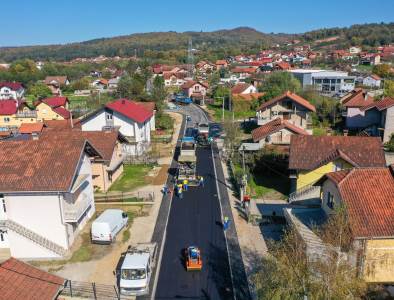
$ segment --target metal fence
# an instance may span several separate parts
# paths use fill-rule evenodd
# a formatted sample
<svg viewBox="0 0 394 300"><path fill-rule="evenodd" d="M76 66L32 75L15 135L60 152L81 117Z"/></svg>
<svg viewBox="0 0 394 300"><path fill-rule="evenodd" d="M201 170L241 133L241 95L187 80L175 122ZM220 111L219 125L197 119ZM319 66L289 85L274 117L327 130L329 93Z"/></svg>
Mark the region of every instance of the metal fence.
<svg viewBox="0 0 394 300"><path fill-rule="evenodd" d="M69 280L66 280L64 287L60 294L60 296L75 298L82 298L103 300L116 299L127 299L120 295L118 288L114 285L107 285L94 283L73 281Z"/></svg>
<svg viewBox="0 0 394 300"><path fill-rule="evenodd" d="M95 202L98 203L122 202L126 203L129 202L129 203L136 202L153 202L155 198L155 193L152 191L139 191L137 192L109 192L105 193L95 194Z"/></svg>
<svg viewBox="0 0 394 300"><path fill-rule="evenodd" d="M153 155L148 154L144 155L136 156L126 155L124 158L123 163L127 165L127 164L132 165L139 164L143 164L147 165L152 164L157 164L160 157L160 155Z"/></svg>

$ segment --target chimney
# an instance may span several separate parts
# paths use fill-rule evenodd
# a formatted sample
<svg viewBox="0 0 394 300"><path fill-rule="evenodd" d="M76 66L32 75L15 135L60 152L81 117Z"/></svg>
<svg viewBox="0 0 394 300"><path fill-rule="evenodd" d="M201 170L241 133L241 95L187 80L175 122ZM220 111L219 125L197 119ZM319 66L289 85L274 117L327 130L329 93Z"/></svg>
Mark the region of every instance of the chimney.
<svg viewBox="0 0 394 300"><path fill-rule="evenodd" d="M39 140L39 133L35 132L32 132L32 140Z"/></svg>
<svg viewBox="0 0 394 300"><path fill-rule="evenodd" d="M343 134L344 136L348 136L348 131L346 128L344 131L343 129Z"/></svg>

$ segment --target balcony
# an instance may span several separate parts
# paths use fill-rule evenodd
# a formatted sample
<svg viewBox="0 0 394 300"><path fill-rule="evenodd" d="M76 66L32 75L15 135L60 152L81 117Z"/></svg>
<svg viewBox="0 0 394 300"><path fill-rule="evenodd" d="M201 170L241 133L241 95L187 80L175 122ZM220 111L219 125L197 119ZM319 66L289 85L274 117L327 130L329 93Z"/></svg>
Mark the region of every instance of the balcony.
<svg viewBox="0 0 394 300"><path fill-rule="evenodd" d="M17 112L16 117L19 118L37 118L37 112L35 111L28 111L26 112Z"/></svg>
<svg viewBox="0 0 394 300"><path fill-rule="evenodd" d="M77 200L73 203L66 201L63 202L64 216L65 221L68 222L77 222L83 214L89 207L94 202L93 199L83 192L82 194L80 194Z"/></svg>

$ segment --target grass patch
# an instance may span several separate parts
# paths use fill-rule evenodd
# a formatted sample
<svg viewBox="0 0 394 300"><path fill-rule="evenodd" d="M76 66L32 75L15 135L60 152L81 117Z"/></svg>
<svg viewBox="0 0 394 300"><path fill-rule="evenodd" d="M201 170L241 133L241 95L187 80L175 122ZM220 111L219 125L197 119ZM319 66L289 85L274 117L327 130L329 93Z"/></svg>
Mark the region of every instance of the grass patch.
<svg viewBox="0 0 394 300"><path fill-rule="evenodd" d="M251 175L248 183L254 198L265 198L281 200L286 199L286 194L287 196L290 186L290 181L287 179L276 174L266 173L262 174L261 173L257 174L253 174Z"/></svg>
<svg viewBox="0 0 394 300"><path fill-rule="evenodd" d="M221 122L222 120L222 116L223 112L222 110L222 106L217 104L208 104L207 106L209 110L213 111L213 117L216 123L217 122ZM256 111L238 111L234 112L234 118L237 119L247 119L250 117L254 117L256 113L254 112ZM233 112L226 110L224 110L224 115L225 119L231 119L233 115Z"/></svg>
<svg viewBox="0 0 394 300"><path fill-rule="evenodd" d="M130 191L136 188L147 184L147 180L146 177L148 173L154 167L151 165L124 165L123 175L115 181L111 187L109 191L118 191L123 192Z"/></svg>

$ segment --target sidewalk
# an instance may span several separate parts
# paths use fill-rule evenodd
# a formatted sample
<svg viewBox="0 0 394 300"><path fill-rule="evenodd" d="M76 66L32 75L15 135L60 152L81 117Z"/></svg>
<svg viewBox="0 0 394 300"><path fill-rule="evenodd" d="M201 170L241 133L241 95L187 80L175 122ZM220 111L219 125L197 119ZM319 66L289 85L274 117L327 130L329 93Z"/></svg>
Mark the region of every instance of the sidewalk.
<svg viewBox="0 0 394 300"><path fill-rule="evenodd" d="M229 187L231 183L227 165L222 160L221 162L227 186L227 190L231 205L231 208L234 220L234 224L237 232L239 244L241 249L242 258L245 268L246 274L253 299L257 298L254 296L252 277L256 270L256 265L261 262L261 258L269 254L266 243L262 234L259 226L254 226L246 222L246 221L240 214L237 208L240 202L233 194L233 191Z"/></svg>

